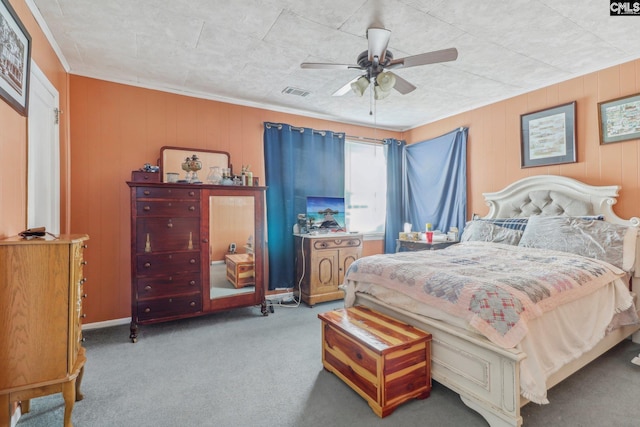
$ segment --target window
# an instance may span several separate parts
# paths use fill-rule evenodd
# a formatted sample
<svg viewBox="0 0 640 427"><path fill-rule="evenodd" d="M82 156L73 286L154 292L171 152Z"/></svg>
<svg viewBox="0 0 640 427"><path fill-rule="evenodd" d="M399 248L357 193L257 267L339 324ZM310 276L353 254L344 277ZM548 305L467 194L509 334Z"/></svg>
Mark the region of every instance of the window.
<svg viewBox="0 0 640 427"><path fill-rule="evenodd" d="M386 169L385 146L381 144L357 142L347 140L345 146L345 190L346 224L347 230L383 236L386 212Z"/></svg>

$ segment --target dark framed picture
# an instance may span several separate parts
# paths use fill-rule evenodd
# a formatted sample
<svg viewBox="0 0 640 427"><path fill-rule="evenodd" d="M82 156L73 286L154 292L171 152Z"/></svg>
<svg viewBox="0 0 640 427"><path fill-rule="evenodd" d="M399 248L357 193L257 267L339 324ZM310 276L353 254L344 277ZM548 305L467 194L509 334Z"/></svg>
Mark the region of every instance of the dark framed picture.
<svg viewBox="0 0 640 427"><path fill-rule="evenodd" d="M521 168L529 167L544 166L576 162L576 145L575 124L576 116L575 112L576 102L572 102L548 109L521 115Z"/></svg>
<svg viewBox="0 0 640 427"><path fill-rule="evenodd" d="M600 145L640 138L640 94L636 94L598 103L598 109L600 136Z"/></svg>
<svg viewBox="0 0 640 427"><path fill-rule="evenodd" d="M28 115L28 102L31 47L31 37L7 0L0 0L0 97L13 107L17 112L24 116Z"/></svg>

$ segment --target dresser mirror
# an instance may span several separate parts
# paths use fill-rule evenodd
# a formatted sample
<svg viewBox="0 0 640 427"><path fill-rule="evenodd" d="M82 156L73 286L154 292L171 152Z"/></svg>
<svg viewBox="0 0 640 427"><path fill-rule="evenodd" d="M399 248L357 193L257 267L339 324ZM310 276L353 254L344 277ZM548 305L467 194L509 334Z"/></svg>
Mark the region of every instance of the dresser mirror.
<svg viewBox="0 0 640 427"><path fill-rule="evenodd" d="M165 146L161 148L159 164L162 176L161 177L162 182L170 182L172 181L167 174L177 174L178 183L192 180L194 171L198 181L204 182L212 167L217 167L222 169L231 167L229 153L221 151L212 150L196 149L180 147ZM200 163L200 169L196 171L183 169L183 164L187 158L192 159L195 154Z"/></svg>
<svg viewBox="0 0 640 427"><path fill-rule="evenodd" d="M210 299L222 298L240 294L255 293L254 235L255 231L255 200L253 196L233 195L211 195L209 199L209 224L210 285Z"/></svg>

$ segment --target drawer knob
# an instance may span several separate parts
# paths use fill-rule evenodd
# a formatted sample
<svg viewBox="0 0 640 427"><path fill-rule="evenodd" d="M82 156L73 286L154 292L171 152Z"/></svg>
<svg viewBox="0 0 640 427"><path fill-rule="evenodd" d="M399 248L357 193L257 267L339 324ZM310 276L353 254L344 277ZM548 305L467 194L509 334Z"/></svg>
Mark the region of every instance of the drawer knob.
<svg viewBox="0 0 640 427"><path fill-rule="evenodd" d="M189 285L194 286L195 286L196 282L193 280L189 282Z"/></svg>
<svg viewBox="0 0 640 427"><path fill-rule="evenodd" d="M146 285L144 289L145 291L149 291L153 288L149 285L148 285L147 286Z"/></svg>
<svg viewBox="0 0 640 427"><path fill-rule="evenodd" d="M173 226L173 225L171 218L168 222L167 226L168 228L172 228Z"/></svg>
<svg viewBox="0 0 640 427"><path fill-rule="evenodd" d="M190 259L190 264L196 264L196 260L194 259Z"/></svg>
<svg viewBox="0 0 640 427"><path fill-rule="evenodd" d="M147 313L148 313L152 310L151 309L147 307L148 308L145 308L144 312Z"/></svg>
<svg viewBox="0 0 640 427"><path fill-rule="evenodd" d="M195 196L195 192L194 191L190 191L189 194L189 196L193 196L191 197Z"/></svg>
<svg viewBox="0 0 640 427"><path fill-rule="evenodd" d="M189 305L192 307L195 307L196 303L193 301L191 302L190 303Z"/></svg>
<svg viewBox="0 0 640 427"><path fill-rule="evenodd" d="M195 211L195 206L189 206L189 211Z"/></svg>
<svg viewBox="0 0 640 427"><path fill-rule="evenodd" d="M144 190L143 193L146 197L147 196L151 194L150 190Z"/></svg>
<svg viewBox="0 0 640 427"><path fill-rule="evenodd" d="M147 212L151 210L151 207L149 206L145 206L144 205L143 210Z"/></svg>
<svg viewBox="0 0 640 427"><path fill-rule="evenodd" d="M144 264L144 268L149 268L151 267L151 263L148 262Z"/></svg>
<svg viewBox="0 0 640 427"><path fill-rule="evenodd" d="M81 295L81 298L87 298L88 295L85 293Z"/></svg>
<svg viewBox="0 0 640 427"><path fill-rule="evenodd" d="M80 283L81 285L85 283L87 280L87 278L82 278L80 281Z"/></svg>
<svg viewBox="0 0 640 427"><path fill-rule="evenodd" d="M82 248L87 249L88 248L88 244L84 244L83 243Z"/></svg>
<svg viewBox="0 0 640 427"><path fill-rule="evenodd" d="M82 318L86 318L87 316L87 315L83 313L80 317Z"/></svg>
<svg viewBox="0 0 640 427"><path fill-rule="evenodd" d="M87 265L88 263L88 261L83 261L82 260L81 265Z"/></svg>

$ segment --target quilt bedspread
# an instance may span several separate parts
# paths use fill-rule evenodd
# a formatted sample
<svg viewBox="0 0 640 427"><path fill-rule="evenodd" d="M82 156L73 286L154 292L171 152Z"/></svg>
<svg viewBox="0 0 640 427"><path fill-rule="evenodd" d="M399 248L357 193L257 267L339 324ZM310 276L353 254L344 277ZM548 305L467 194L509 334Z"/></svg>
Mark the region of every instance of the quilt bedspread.
<svg viewBox="0 0 640 427"><path fill-rule="evenodd" d="M511 348L517 345L527 333L527 322L560 305L590 293L625 275L623 271L605 262L568 253L484 242L464 242L443 250L410 252L365 257L353 262L344 279L369 282L397 291L463 319L494 343L504 348ZM628 309L626 300L615 310L622 311Z"/></svg>

